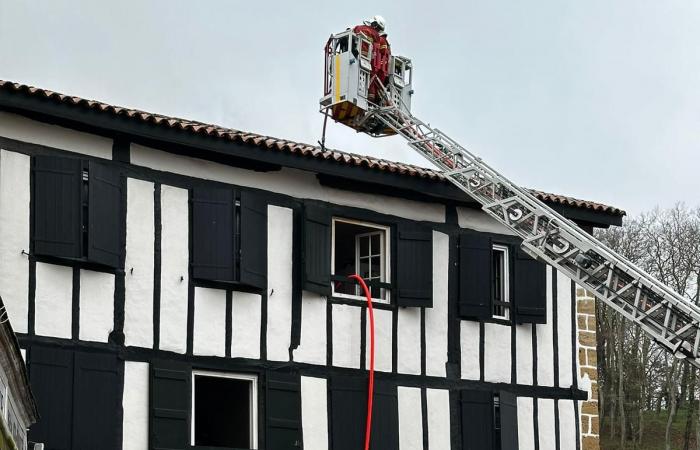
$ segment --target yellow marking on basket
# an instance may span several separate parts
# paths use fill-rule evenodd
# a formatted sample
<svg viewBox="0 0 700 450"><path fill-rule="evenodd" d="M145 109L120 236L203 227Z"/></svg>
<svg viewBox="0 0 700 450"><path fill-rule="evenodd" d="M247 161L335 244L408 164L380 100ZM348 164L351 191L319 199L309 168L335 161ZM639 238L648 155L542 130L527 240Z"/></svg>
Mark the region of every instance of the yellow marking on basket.
<svg viewBox="0 0 700 450"><path fill-rule="evenodd" d="M334 83L334 89L335 93L334 98L334 103L338 103L340 100L340 56L339 54L335 56L334 66L335 70Z"/></svg>

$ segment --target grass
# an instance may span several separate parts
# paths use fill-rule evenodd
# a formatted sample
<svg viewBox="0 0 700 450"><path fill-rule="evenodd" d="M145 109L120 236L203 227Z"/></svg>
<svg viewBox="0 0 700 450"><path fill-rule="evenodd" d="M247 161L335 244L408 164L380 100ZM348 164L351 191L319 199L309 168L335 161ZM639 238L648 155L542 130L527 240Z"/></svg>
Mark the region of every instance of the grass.
<svg viewBox="0 0 700 450"><path fill-rule="evenodd" d="M665 434L667 415L667 411L663 410L659 413L651 412L644 412L644 433L643 440L640 446L634 447L630 440L625 449L632 450L664 450ZM680 409L676 415L672 424L671 437L671 448L674 450L682 450L683 441L683 437L687 415L687 409ZM619 435L611 439L609 429L606 422L601 430L601 450L620 450L619 439ZM695 450L695 424L692 425L691 431L689 448Z"/></svg>

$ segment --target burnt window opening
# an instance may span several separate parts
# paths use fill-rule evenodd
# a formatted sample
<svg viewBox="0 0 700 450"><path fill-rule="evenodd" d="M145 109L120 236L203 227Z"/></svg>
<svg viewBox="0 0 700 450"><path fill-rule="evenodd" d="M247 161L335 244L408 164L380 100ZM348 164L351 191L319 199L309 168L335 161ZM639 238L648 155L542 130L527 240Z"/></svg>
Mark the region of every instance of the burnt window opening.
<svg viewBox="0 0 700 450"><path fill-rule="evenodd" d="M493 298L492 303L493 307L492 312L493 317L508 320L510 317L510 279L509 250L507 246L494 244L492 250L492 294Z"/></svg>
<svg viewBox="0 0 700 450"><path fill-rule="evenodd" d="M350 298L361 299L365 298L360 286L353 281L347 281L347 275L358 274L367 282L373 300L385 303L389 301L389 290L386 285L390 279L389 248L389 228L378 225L352 221L344 219L333 219L332 254L333 295Z"/></svg>
<svg viewBox="0 0 700 450"><path fill-rule="evenodd" d="M222 374L210 372L193 372L192 404L193 412L192 446L235 448L240 449L257 449L257 380L256 376L237 374Z"/></svg>

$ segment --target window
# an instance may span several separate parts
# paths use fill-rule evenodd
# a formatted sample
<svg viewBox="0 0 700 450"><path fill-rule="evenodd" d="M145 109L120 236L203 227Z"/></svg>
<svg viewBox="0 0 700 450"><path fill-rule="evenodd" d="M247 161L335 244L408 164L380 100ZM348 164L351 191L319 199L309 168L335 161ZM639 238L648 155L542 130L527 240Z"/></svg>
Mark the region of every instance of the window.
<svg viewBox="0 0 700 450"><path fill-rule="evenodd" d="M358 273L367 283L373 299L382 302L389 302L389 295L387 282L389 278L389 227L352 221L350 220L333 218L332 252L332 280L333 294L342 297L361 299L365 298L360 286L353 281L348 281L347 276Z"/></svg>
<svg viewBox="0 0 700 450"><path fill-rule="evenodd" d="M505 391L480 391L462 390L461 395L461 400L462 449L492 450L515 450L519 448L518 442L517 397L512 393Z"/></svg>
<svg viewBox="0 0 700 450"><path fill-rule="evenodd" d="M494 244L492 250L492 281L493 285L492 290L493 299L492 304L492 313L494 318L509 319L510 315L509 274L509 250L507 246L503 245Z"/></svg>
<svg viewBox="0 0 700 450"><path fill-rule="evenodd" d="M493 414L494 422L493 426L494 432L494 441L496 450L501 448L501 418L500 397L499 393L495 393L493 401Z"/></svg>
<svg viewBox="0 0 700 450"><path fill-rule="evenodd" d="M242 449L257 449L257 377L253 375L233 374L227 374L214 372L194 371L192 379L192 446L219 447Z"/></svg>

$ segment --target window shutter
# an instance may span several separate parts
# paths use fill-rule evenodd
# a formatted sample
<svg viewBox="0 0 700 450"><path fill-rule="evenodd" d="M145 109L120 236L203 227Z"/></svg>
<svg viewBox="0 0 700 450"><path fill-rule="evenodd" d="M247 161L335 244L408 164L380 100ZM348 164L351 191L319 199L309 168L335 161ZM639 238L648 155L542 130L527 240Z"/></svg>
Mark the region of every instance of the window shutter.
<svg viewBox="0 0 700 450"><path fill-rule="evenodd" d="M121 212L121 187L120 174L117 169L100 163L90 162L88 176L89 181L88 200L88 259L93 262L113 267L118 267L120 262Z"/></svg>
<svg viewBox="0 0 700 450"><path fill-rule="evenodd" d="M469 232L460 235L459 261L460 265L459 278L459 312L462 317L487 318L491 316L492 295L491 291L492 283L492 240L488 234Z"/></svg>
<svg viewBox="0 0 700 450"><path fill-rule="evenodd" d="M213 281L234 281L234 228L233 224L234 210L233 190L229 189L195 187L192 194L192 224L193 242L192 269L194 278Z"/></svg>
<svg viewBox="0 0 700 450"><path fill-rule="evenodd" d="M34 196L32 200L34 209L33 229L34 254L70 258L80 258L82 254L81 249L81 191L82 169L81 160L44 156L36 156L33 161L34 169Z"/></svg>
<svg viewBox="0 0 700 450"><path fill-rule="evenodd" d="M321 207L306 205L303 230L303 289L327 296L331 296L331 285L330 281L331 265L331 222L330 215Z"/></svg>
<svg viewBox="0 0 700 450"><path fill-rule="evenodd" d="M522 248L517 248L515 262L515 289L514 289L516 313L516 319L518 323L525 323L546 324L546 265L543 263L530 257Z"/></svg>
<svg viewBox="0 0 700 450"><path fill-rule="evenodd" d="M73 353L67 350L36 346L32 346L29 351L29 371L32 391L40 408L40 417L37 423L31 426L29 433L29 441L46 443L48 449L63 450L69 450L73 447L71 441L73 385Z"/></svg>
<svg viewBox="0 0 700 450"><path fill-rule="evenodd" d="M331 381L332 435L333 450L355 450L363 447L364 441L367 406L367 397L368 379L351 377L336 376ZM375 379L372 422L371 450L398 450L398 403L396 386L392 383L382 380Z"/></svg>
<svg viewBox="0 0 700 450"><path fill-rule="evenodd" d="M240 282L244 284L262 289L266 287L267 259L267 203L261 196L244 190L241 194L241 213L240 224L241 228L240 271Z"/></svg>
<svg viewBox="0 0 700 450"><path fill-rule="evenodd" d="M398 228L397 253L396 302L398 306L431 307L433 302L432 293L433 288L432 283L432 230L414 225L405 225L401 224Z"/></svg>
<svg viewBox="0 0 700 450"><path fill-rule="evenodd" d="M115 414L121 406L121 395L119 369L119 364L116 355L75 352L74 386L79 386L74 391L73 448L80 449L119 449L120 445L119 427L115 426Z"/></svg>
<svg viewBox="0 0 700 450"><path fill-rule="evenodd" d="M501 450L518 450L518 433L517 410L517 397L512 393L505 391L501 391L499 395L500 403L501 437Z"/></svg>
<svg viewBox="0 0 700 450"><path fill-rule="evenodd" d="M302 448L301 421L301 403L300 382L299 373L290 374L269 371L267 375L266 404L266 448L278 450L295 450Z"/></svg>
<svg viewBox="0 0 700 450"><path fill-rule="evenodd" d="M493 409L493 394L489 391L475 391L463 390L461 393L461 413L462 435L462 449L467 450L481 450L493 448L493 434L494 430Z"/></svg>
<svg viewBox="0 0 700 450"><path fill-rule="evenodd" d="M191 399L191 368L184 364L171 361L153 361L151 365L150 408L150 450L169 450L189 448Z"/></svg>

